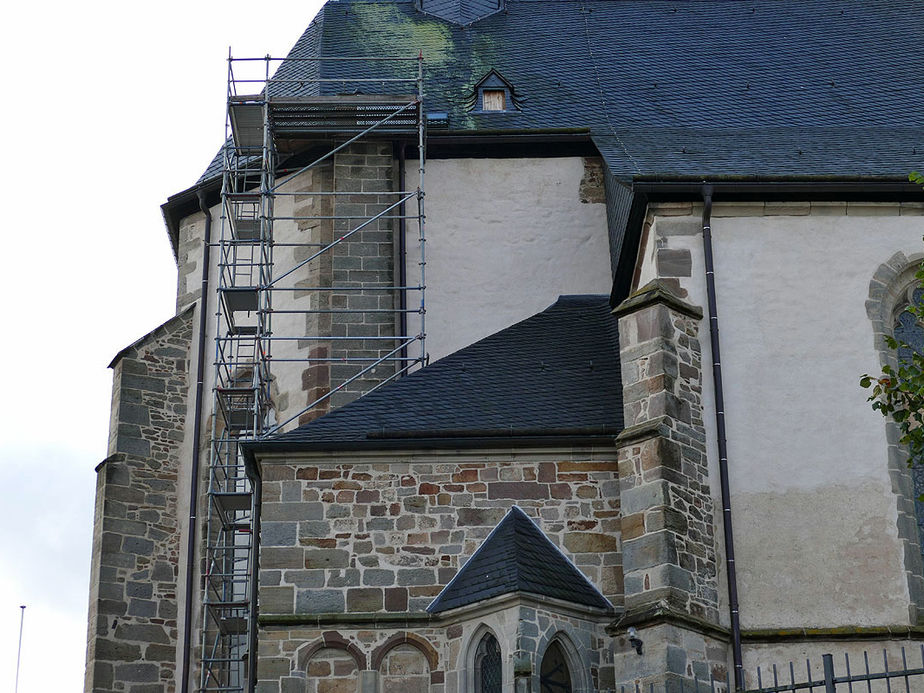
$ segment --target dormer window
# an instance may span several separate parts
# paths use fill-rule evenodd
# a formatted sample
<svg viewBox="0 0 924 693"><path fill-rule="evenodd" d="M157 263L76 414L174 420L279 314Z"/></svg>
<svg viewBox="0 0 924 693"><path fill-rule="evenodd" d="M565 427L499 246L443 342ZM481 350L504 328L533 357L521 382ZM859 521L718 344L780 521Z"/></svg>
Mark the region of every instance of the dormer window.
<svg viewBox="0 0 924 693"><path fill-rule="evenodd" d="M483 111L506 111L506 91L501 89L485 89L483 92Z"/></svg>
<svg viewBox="0 0 924 693"><path fill-rule="evenodd" d="M480 113L514 112L519 110L519 106L512 84L494 70L492 70L476 84L470 107L471 112Z"/></svg>

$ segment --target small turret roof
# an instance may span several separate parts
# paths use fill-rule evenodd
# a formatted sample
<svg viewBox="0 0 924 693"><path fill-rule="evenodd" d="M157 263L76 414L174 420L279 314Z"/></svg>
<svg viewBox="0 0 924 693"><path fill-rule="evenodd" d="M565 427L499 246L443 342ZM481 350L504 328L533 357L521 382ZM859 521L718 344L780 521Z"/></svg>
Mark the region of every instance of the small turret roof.
<svg viewBox="0 0 924 693"><path fill-rule="evenodd" d="M611 609L612 605L519 507L513 506L504 518L426 610L437 613L513 592L527 592L596 608Z"/></svg>

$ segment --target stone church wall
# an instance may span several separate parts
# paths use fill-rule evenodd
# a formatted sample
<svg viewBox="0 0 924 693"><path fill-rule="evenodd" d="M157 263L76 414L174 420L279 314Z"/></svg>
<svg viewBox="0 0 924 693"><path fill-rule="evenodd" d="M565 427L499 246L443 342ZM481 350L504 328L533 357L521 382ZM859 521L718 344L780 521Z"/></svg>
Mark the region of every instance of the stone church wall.
<svg viewBox="0 0 924 693"><path fill-rule="evenodd" d="M746 665L771 664L763 655L791 659L831 651L823 637L841 637L847 628L853 637L876 643L884 632L905 633L917 623L921 563L905 552L908 545L921 545L912 525L899 515L908 506L906 472L890 461L884 421L870 407L858 383L861 373L879 373L879 336L869 316L883 265L898 252L920 253L924 222L921 203L716 203L712 223L729 455L731 498ZM639 286L657 277L693 305L706 306L700 204L673 203L650 206L636 275ZM714 415L704 416L713 496L718 494ZM703 400L706 413L715 411L711 368L704 368ZM704 364L712 361L709 340L701 336ZM794 634L793 629L816 628L815 636Z"/></svg>
<svg viewBox="0 0 924 693"><path fill-rule="evenodd" d="M176 689L177 581L181 548L177 506L180 451L187 411L189 355L193 311L188 309L121 353L114 362L113 407L108 457L97 469L97 489L94 528L86 680L86 692L168 693Z"/></svg>
<svg viewBox="0 0 924 693"><path fill-rule="evenodd" d="M341 461L307 460L264 460L260 546L260 614L296 614L362 612L422 612L511 507L518 504L610 600L618 603L622 594L619 539L620 521L616 464L613 453L575 450L569 454L546 453L473 455L453 454Z"/></svg>
<svg viewBox="0 0 924 693"><path fill-rule="evenodd" d="M557 158L463 159L429 159L426 170L427 349L433 361L549 307L562 294L609 294L613 286L601 162L600 158L563 157ZM414 162L408 162L408 187L418 185ZM408 268L416 268L417 258L412 255Z"/></svg>

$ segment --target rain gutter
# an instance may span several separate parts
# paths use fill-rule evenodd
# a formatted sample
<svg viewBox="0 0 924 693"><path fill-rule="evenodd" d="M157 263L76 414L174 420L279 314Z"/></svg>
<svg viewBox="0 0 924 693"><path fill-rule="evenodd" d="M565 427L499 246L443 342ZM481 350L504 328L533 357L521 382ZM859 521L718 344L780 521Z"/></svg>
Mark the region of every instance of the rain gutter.
<svg viewBox="0 0 924 693"><path fill-rule="evenodd" d="M193 445L190 478L189 513L187 539L184 617L181 693L188 693L189 688L192 641L193 570L195 565L196 532L198 523L197 511L199 498L198 487L200 464L201 435L202 421L207 314L207 304L210 262L210 244L212 221L210 212L206 202L206 191L200 188L197 193L200 211L205 215L205 223L203 245L203 264L199 303L199 330L196 363L196 391L195 395Z"/></svg>
<svg viewBox="0 0 924 693"><path fill-rule="evenodd" d="M744 687L739 607L729 484L724 395L722 376L720 346L711 227L713 186L705 183L701 188L703 203L702 225L708 310L715 400L716 431L718 448L726 571L727 575L735 688L740 691Z"/></svg>

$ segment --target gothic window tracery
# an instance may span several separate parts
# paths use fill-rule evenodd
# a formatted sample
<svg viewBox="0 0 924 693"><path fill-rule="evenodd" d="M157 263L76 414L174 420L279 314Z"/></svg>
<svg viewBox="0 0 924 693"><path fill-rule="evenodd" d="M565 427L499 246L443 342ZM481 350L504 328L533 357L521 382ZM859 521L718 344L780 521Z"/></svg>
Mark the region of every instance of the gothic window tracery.
<svg viewBox="0 0 924 693"><path fill-rule="evenodd" d="M497 639L490 633L485 633L479 642L475 655L474 666L475 674L474 678L475 684L475 693L500 693L502 681L501 652Z"/></svg>

